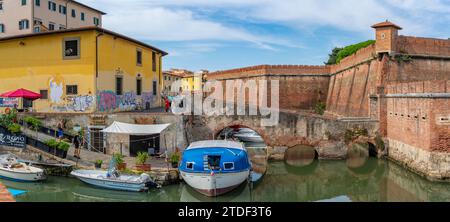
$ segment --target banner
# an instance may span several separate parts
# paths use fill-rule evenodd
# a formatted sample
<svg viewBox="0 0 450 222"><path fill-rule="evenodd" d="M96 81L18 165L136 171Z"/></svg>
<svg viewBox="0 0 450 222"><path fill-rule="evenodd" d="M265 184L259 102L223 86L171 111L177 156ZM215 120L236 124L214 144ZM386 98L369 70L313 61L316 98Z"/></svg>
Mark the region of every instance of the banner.
<svg viewBox="0 0 450 222"><path fill-rule="evenodd" d="M0 98L0 107L8 107L12 108L19 105L19 99L17 98Z"/></svg>
<svg viewBox="0 0 450 222"><path fill-rule="evenodd" d="M18 148L26 148L26 136L22 134L12 134L2 127L0 127L0 146L8 146Z"/></svg>

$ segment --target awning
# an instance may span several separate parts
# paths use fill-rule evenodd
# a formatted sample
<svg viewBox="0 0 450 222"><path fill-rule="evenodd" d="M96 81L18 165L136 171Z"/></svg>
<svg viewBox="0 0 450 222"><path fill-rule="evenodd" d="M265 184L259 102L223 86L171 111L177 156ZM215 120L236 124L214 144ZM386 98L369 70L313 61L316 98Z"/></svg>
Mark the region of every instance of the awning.
<svg viewBox="0 0 450 222"><path fill-rule="evenodd" d="M0 97L11 98L22 98L35 100L41 98L41 95L37 93L21 88L22 89L19 89L1 94Z"/></svg>
<svg viewBox="0 0 450 222"><path fill-rule="evenodd" d="M159 124L145 125L131 124L119 122L116 121L108 127L100 131L106 133L124 134L135 135L146 135L159 134L172 124Z"/></svg>

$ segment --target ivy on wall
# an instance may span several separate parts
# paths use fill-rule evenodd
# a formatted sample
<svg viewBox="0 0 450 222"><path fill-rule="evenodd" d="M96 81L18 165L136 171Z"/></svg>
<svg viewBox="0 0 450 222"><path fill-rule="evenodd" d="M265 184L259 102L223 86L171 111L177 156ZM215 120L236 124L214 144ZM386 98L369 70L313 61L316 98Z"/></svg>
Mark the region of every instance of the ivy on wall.
<svg viewBox="0 0 450 222"><path fill-rule="evenodd" d="M370 40L362 42L356 44L350 45L343 48L335 48L332 50L332 54L329 55L329 60L324 64L329 65L338 64L340 61L349 56L354 54L359 50L363 48L367 47L373 44L375 44L376 40Z"/></svg>

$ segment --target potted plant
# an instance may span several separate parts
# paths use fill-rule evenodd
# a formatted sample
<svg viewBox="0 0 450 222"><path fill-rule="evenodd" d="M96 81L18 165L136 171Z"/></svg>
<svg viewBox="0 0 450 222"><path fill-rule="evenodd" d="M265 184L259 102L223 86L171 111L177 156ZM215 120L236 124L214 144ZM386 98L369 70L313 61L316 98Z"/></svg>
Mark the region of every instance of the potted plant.
<svg viewBox="0 0 450 222"><path fill-rule="evenodd" d="M103 163L103 161L101 160L96 160L95 163L95 167L96 169L100 169Z"/></svg>
<svg viewBox="0 0 450 222"><path fill-rule="evenodd" d="M179 152L174 152L176 153L172 153L170 157L170 161L172 165L173 168L178 168L178 164L180 160L180 156Z"/></svg>
<svg viewBox="0 0 450 222"><path fill-rule="evenodd" d="M117 169L120 170L125 170L126 168L126 163L124 162L123 155L118 153L117 153L113 155L113 157L117 165Z"/></svg>
<svg viewBox="0 0 450 222"><path fill-rule="evenodd" d="M58 143L55 139L51 139L45 142L45 143L48 147L48 152L52 154L56 153L55 152L56 147L57 149Z"/></svg>
<svg viewBox="0 0 450 222"><path fill-rule="evenodd" d="M70 147L70 144L65 142L60 142L59 144L58 142L57 151L57 156L63 158L63 159L67 157L67 153Z"/></svg>
<svg viewBox="0 0 450 222"><path fill-rule="evenodd" d="M151 170L151 164L146 164L146 162L149 158L149 156L147 152L138 152L138 154L136 158L136 169L140 171L145 171L147 172Z"/></svg>

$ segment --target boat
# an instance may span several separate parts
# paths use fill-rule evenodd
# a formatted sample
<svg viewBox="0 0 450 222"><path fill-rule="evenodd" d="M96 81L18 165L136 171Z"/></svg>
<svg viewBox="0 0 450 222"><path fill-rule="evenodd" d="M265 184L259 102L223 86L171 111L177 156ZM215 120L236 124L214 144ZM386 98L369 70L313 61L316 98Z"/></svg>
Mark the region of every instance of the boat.
<svg viewBox="0 0 450 222"><path fill-rule="evenodd" d="M158 186L151 178L149 175L144 173L139 176L135 175L122 175L114 168L108 171L98 170L76 170L71 172L71 175L76 177L80 180L88 184L99 187L108 189L125 191L140 192L147 191L149 188Z"/></svg>
<svg viewBox="0 0 450 222"><path fill-rule="evenodd" d="M236 188L244 182L248 180L251 168L251 163L248 157L248 154L243 144L235 141L215 140L210 140L206 141L200 141L191 143L183 153L181 164L179 168L182 179L190 186L200 193L207 196L219 196L231 191Z"/></svg>
<svg viewBox="0 0 450 222"><path fill-rule="evenodd" d="M16 156L9 154L0 156L0 178L22 182L33 182L45 180L46 176L43 170L39 168L20 162Z"/></svg>
<svg viewBox="0 0 450 222"><path fill-rule="evenodd" d="M264 142L263 138L256 132L252 130L248 130L242 131L241 130L237 133L233 134L233 136L237 138L241 141L245 142L262 143Z"/></svg>

